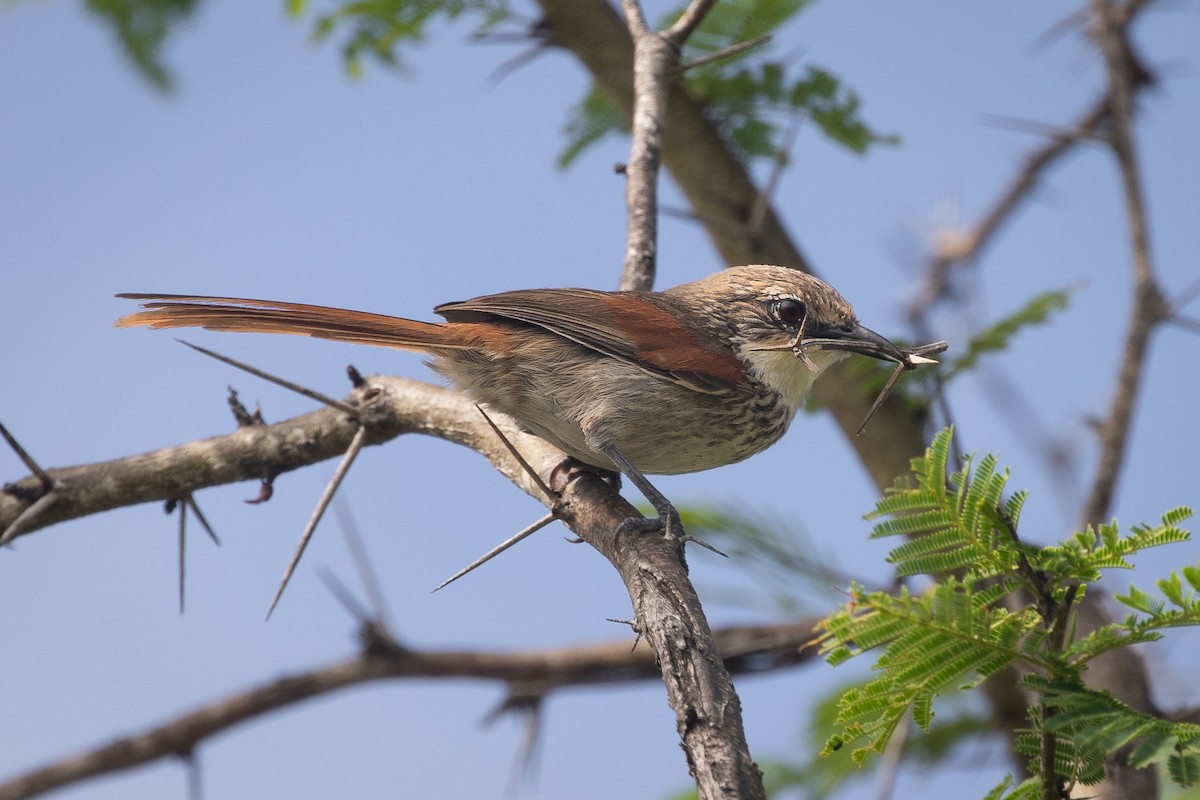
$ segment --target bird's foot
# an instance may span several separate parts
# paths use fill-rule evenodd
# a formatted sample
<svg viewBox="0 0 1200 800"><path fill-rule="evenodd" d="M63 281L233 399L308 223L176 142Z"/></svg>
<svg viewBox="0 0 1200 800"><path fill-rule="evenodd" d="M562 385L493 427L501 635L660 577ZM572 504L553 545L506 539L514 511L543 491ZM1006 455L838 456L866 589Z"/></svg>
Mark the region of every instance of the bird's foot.
<svg viewBox="0 0 1200 800"><path fill-rule="evenodd" d="M616 532L618 536L625 534L656 532L660 532L670 541L691 538L686 536L678 511L672 506L668 504L665 508L659 510L658 516L651 518L639 516L626 518L618 527Z"/></svg>

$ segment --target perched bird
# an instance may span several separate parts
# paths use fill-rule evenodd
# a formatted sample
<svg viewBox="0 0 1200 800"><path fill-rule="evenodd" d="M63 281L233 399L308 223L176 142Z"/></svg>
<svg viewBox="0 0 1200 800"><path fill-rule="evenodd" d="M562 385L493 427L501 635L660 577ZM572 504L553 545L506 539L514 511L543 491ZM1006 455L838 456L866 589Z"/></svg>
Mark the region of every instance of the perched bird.
<svg viewBox="0 0 1200 800"><path fill-rule="evenodd" d="M436 323L320 306L248 299L164 294L123 294L118 297L142 301L145 309L117 320L117 326L163 328L195 326L218 331L284 333L425 352L433 356L432 367L474 400L506 415L582 463L625 474L656 508L658 519L629 521L636 528L679 530L678 513L644 475L700 471L740 461L770 446L783 435L822 370L855 352L909 367L933 362L917 353L935 351L933 346L906 351L860 324L848 302L829 285L805 273L779 266L740 266L660 292L642 291L614 292L573 288L518 290L440 305L434 311L447 321Z"/></svg>

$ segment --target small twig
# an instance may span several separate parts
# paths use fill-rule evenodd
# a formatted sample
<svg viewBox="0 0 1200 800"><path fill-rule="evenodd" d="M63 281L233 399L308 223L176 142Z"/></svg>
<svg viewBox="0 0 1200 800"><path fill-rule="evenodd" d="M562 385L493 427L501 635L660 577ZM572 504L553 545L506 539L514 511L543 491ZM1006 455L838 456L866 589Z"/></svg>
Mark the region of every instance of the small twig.
<svg viewBox="0 0 1200 800"><path fill-rule="evenodd" d="M716 4L716 0L692 0L677 20L663 35L678 48L684 43L699 26L711 8Z"/></svg>
<svg viewBox="0 0 1200 800"><path fill-rule="evenodd" d="M710 54L692 60L679 66L677 71L681 74L698 67L734 56L769 43L773 38L771 34L766 34L748 41L739 43Z"/></svg>
<svg viewBox="0 0 1200 800"><path fill-rule="evenodd" d="M255 413L251 414L240 400L237 391L231 386L228 387L229 394L227 402L239 428L266 424L265 420L261 412L261 408L256 407Z"/></svg>
<svg viewBox="0 0 1200 800"><path fill-rule="evenodd" d="M360 417L359 410L340 401L323 394L254 367L232 358L184 340L176 339L181 343L203 354L309 398L347 413L356 419Z"/></svg>
<svg viewBox="0 0 1200 800"><path fill-rule="evenodd" d="M285 569L283 577L273 598L266 616L269 619L274 610L319 522L341 483L366 441L367 429L366 425L361 425L356 433L338 466L321 496L304 530L291 560Z"/></svg>
<svg viewBox="0 0 1200 800"><path fill-rule="evenodd" d="M544 527L555 521L556 517L553 513L549 513L490 550L450 577L434 588L431 592L436 592L462 577Z"/></svg>
<svg viewBox="0 0 1200 800"><path fill-rule="evenodd" d="M697 223L711 230L719 230L730 236L745 236L747 232L747 225L742 222L734 222L714 216L702 214L692 209L682 208L664 205L660 207L660 215Z"/></svg>
<svg viewBox="0 0 1200 800"><path fill-rule="evenodd" d="M492 43L501 43L509 45L533 42L533 46L502 63L492 71L487 80L490 86L496 86L506 77L556 46L553 29L549 26L546 18L535 20L523 32L493 32L486 35L473 37L475 42Z"/></svg>
<svg viewBox="0 0 1200 800"><path fill-rule="evenodd" d="M763 188L756 193L747 218L746 228L750 236L756 238L760 236L774 196L789 160L789 155L801 126L802 116L795 114L775 153L771 172Z"/></svg>
<svg viewBox="0 0 1200 800"><path fill-rule="evenodd" d="M860 436L865 430L870 420L878 410L892 391L905 369L904 364L897 364L885 385L879 393L856 432L856 436Z"/></svg>
<svg viewBox="0 0 1200 800"><path fill-rule="evenodd" d="M639 36L649 34L649 29L648 24L640 4L637 0L621 0L621 7L625 17L627 26L631 34L635 39Z"/></svg>
<svg viewBox="0 0 1200 800"><path fill-rule="evenodd" d="M862 434L868 423L890 394L904 371L913 369L920 364L927 363L937 363L926 356L944 352L948 347L948 341L938 341L906 350L907 360L897 363L894 371L876 398L856 432L856 436Z"/></svg>

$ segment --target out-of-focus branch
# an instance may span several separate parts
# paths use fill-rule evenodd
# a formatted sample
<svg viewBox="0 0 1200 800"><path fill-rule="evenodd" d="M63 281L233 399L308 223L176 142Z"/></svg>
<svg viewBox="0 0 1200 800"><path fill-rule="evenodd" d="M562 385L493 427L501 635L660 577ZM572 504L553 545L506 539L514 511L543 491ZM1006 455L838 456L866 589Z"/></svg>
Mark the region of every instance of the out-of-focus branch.
<svg viewBox="0 0 1200 800"><path fill-rule="evenodd" d="M1104 95L1072 124L1052 134L1047 141L1027 154L1016 173L974 225L965 231L935 231L933 253L920 286L908 307L908 315L911 322L920 328L925 314L933 303L946 296L948 278L953 269L976 258L1004 224L1030 195L1045 172L1079 144L1093 140L1108 115L1109 101Z"/></svg>
<svg viewBox="0 0 1200 800"><path fill-rule="evenodd" d="M1117 161L1126 204L1131 247L1134 284L1134 300L1113 399L1108 413L1099 425L1100 451L1098 470L1082 515L1084 523L1100 523L1110 512L1114 492L1126 451L1136 399L1142 382L1145 360L1151 334L1156 327L1170 316L1171 310L1155 280L1151 259L1143 190L1137 155L1133 122L1137 89L1145 83L1147 74L1133 52L1128 33L1133 10L1143 5L1132 0L1119 6L1110 0L1092 0L1094 36L1104 56L1108 80L1111 115L1107 141Z"/></svg>
<svg viewBox="0 0 1200 800"><path fill-rule="evenodd" d="M630 648L628 641L576 646L555 650L502 653L470 651L415 651L399 645L368 624L364 629L364 652L359 656L334 665L288 676L231 696L144 731L10 779L0 785L0 800L18 800L99 776L134 768L162 758L188 756L207 740L247 720L356 684L384 679L439 678L497 680L507 685L510 695L545 697L555 691L572 687L659 679L655 652L643 641ZM714 632L714 638L730 672L753 673L783 668L815 658L816 650L810 647L814 620L800 620L792 624L732 627Z"/></svg>

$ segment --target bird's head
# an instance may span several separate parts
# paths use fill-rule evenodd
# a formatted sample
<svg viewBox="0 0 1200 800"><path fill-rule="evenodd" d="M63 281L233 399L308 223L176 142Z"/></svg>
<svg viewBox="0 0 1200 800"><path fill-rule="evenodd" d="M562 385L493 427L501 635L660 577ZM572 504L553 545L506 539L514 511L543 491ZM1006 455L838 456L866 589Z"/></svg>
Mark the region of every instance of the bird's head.
<svg viewBox="0 0 1200 800"><path fill-rule="evenodd" d="M715 318L708 321L725 332L727 339L754 376L798 407L805 400L814 381L827 367L855 353L911 367L933 361L900 348L891 341L860 324L850 304L833 287L806 273L779 266L743 266L729 268L701 280L668 290L668 294L679 293L706 300L705 306L714 309Z"/></svg>

